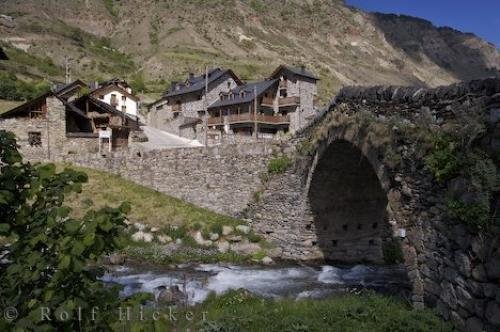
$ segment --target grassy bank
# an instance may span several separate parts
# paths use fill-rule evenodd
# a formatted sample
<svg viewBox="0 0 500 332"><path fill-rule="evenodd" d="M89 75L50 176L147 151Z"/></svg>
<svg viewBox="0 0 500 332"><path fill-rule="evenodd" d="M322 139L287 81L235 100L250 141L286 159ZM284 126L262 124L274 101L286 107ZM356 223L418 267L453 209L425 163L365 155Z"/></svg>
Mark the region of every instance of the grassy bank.
<svg viewBox="0 0 500 332"><path fill-rule="evenodd" d="M163 227L172 225L181 226L186 226L198 224L217 225L237 225L243 222L230 217L222 215L175 198L127 180L119 176L96 170L68 165L59 165L61 169L65 166L87 173L89 180L83 187L82 194L67 196L66 203L73 209L74 215L82 216L89 207L96 209L105 206L117 206L124 201L128 201L132 208L128 216L130 222L139 222L146 225L156 227Z"/></svg>
<svg viewBox="0 0 500 332"><path fill-rule="evenodd" d="M242 263L258 261L265 257L269 244L264 241L246 226L244 221L222 215L161 193L149 188L134 183L119 176L96 170L68 165L57 165L60 169L68 167L85 172L88 176L88 182L83 185L81 194L73 194L66 197L66 204L73 209L72 215L76 217L82 217L88 209L98 209L105 206L115 207L125 201L129 202L131 206L131 211L128 215L129 225L128 229L129 241L121 253L130 259L160 265L193 262L207 263L224 262ZM224 233L224 228L231 228L230 232ZM245 233L236 226L244 226ZM238 245L244 247L248 249L237 249ZM219 249L222 245L226 249Z"/></svg>
<svg viewBox="0 0 500 332"><path fill-rule="evenodd" d="M207 301L193 309L189 309L192 313L193 321L187 321L181 309L177 310L177 322L170 321L167 310L159 310L162 314L166 312L161 321L137 324L134 328L141 331L151 330L155 327L169 331L182 331L186 330L199 331L265 331L269 332L296 331L350 331L354 332L369 331L399 331L403 332L432 331L436 332L453 331L452 327L437 317L435 313L429 310L414 310L407 304L399 300L370 293L359 295L347 295L324 300L271 300L255 297L247 293L239 291L232 291L222 296L210 296Z"/></svg>

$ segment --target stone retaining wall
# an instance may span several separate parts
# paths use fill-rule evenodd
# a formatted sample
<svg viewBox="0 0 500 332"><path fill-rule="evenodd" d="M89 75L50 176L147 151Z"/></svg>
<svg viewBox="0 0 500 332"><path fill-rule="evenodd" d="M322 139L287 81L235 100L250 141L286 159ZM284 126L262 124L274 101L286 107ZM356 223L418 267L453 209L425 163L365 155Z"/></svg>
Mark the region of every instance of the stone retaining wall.
<svg viewBox="0 0 500 332"><path fill-rule="evenodd" d="M266 172L268 160L285 147L283 146L261 142L249 144L230 145L217 147L176 149L157 151L133 151L121 153L113 153L106 156L95 154L71 154L62 156L59 161L67 162L77 165L114 173L140 184L211 210L233 216L244 210L253 198L254 192L259 189L261 174Z"/></svg>

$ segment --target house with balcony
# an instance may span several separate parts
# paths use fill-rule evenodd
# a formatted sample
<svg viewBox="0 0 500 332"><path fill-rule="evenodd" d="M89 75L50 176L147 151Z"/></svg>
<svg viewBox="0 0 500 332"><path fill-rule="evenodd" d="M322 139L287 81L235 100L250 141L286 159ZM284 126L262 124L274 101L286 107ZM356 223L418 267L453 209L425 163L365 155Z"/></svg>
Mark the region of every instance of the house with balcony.
<svg viewBox="0 0 500 332"><path fill-rule="evenodd" d="M303 67L298 68L281 65L273 72L270 77L260 81L244 83L230 70L225 70L218 68L208 71L208 92L205 94L205 75L196 76L192 74L182 83L174 82L161 99L152 104L149 113L149 123L159 128L181 136L202 141L204 137L205 105L208 112L207 125L208 129L207 136L211 143L221 142L225 137L228 141L252 138L273 138L288 132L293 133L307 125L315 113L314 101L316 94L316 85L318 78L312 73Z"/></svg>
<svg viewBox="0 0 500 332"><path fill-rule="evenodd" d="M288 132L293 133L307 125L314 114L314 97L316 93L316 83L318 79L314 74L304 68L297 68L285 66L279 66L268 79L256 82L251 82L237 87L229 92L220 94L220 99L208 107L209 114L208 125L210 131L220 133L220 135L211 134L218 137L223 141L225 136L228 141L240 140L244 137L263 138L274 138Z"/></svg>
<svg viewBox="0 0 500 332"><path fill-rule="evenodd" d="M122 112L135 117L137 116L140 105L140 99L134 95L132 89L126 81L116 78L97 84L91 92L91 96L111 106L115 109Z"/></svg>
<svg viewBox="0 0 500 332"><path fill-rule="evenodd" d="M218 100L220 92L227 92L234 88L242 83L232 70L219 68L208 70L207 76L204 74L199 75L189 74L185 81L181 82L172 82L170 87L159 100L155 102L150 106L149 119L149 123L163 130L188 138L202 141L204 137L203 132L203 121L205 114L205 106L209 105ZM209 88L205 91L206 83Z"/></svg>
<svg viewBox="0 0 500 332"><path fill-rule="evenodd" d="M16 136L21 151L27 159L44 160L51 160L61 158L68 154L90 153L127 149L135 136L140 136L142 131L136 117L131 116L92 96L89 92L88 86L83 82L78 80L69 84L59 85L52 90L20 105L0 115L0 130L12 131ZM106 133L106 139L103 146L102 132Z"/></svg>
<svg viewBox="0 0 500 332"><path fill-rule="evenodd" d="M271 75L268 79L276 79L279 81L278 86L277 100L274 106L280 113L287 114L290 118L290 131L294 132L306 126L315 115L316 111L314 101L317 94L317 83L319 78L303 66L299 67L293 67L284 65L280 65Z"/></svg>

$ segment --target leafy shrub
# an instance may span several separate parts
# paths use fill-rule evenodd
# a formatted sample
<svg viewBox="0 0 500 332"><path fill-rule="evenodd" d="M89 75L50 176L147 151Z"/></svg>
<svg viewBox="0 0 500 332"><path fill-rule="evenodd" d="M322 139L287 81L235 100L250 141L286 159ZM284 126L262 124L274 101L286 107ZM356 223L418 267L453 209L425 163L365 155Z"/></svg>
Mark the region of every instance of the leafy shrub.
<svg viewBox="0 0 500 332"><path fill-rule="evenodd" d="M462 165L461 156L457 145L449 134L441 134L434 137L432 150L426 159L426 164L436 179L441 183L454 177L457 175Z"/></svg>
<svg viewBox="0 0 500 332"><path fill-rule="evenodd" d="M484 199L478 202L466 203L461 201L455 200L450 200L447 202L447 206L450 216L456 219L470 227L475 230L479 231L488 229L490 222L490 208L488 199Z"/></svg>
<svg viewBox="0 0 500 332"><path fill-rule="evenodd" d="M19 101L32 99L50 90L50 83L46 81L40 81L32 83L26 82L18 79L14 74L5 72L0 72L0 99L13 100Z"/></svg>
<svg viewBox="0 0 500 332"><path fill-rule="evenodd" d="M271 174L281 174L285 172L292 164L292 160L286 156L282 156L284 157L277 157L273 159L270 160L268 166L268 172Z"/></svg>
<svg viewBox="0 0 500 332"><path fill-rule="evenodd" d="M0 330L108 330L116 319L113 312L120 304L117 287L106 287L96 279L101 273L93 267L100 256L112 253L123 245L125 222L125 215L129 210L129 204L123 204L118 208L104 207L97 211L90 210L80 219L70 217L71 208L63 205L66 194L81 191L82 183L87 181L87 174L70 169L58 173L54 164L32 166L23 162L13 134L0 131L0 235L11 243L4 257L8 262L5 269L0 270L0 307L15 307L18 315L15 321L0 320ZM88 312L95 306L100 308L99 320L92 321L90 317L84 317L82 321L75 319L55 319L63 312L74 315L79 307L84 312ZM43 306L49 308L51 320L40 320Z"/></svg>

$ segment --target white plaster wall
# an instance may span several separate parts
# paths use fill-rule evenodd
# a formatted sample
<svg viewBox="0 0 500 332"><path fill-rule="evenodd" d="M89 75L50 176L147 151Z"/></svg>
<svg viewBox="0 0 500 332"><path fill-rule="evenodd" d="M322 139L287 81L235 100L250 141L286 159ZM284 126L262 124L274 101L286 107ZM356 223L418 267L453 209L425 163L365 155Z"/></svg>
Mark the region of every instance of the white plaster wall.
<svg viewBox="0 0 500 332"><path fill-rule="evenodd" d="M123 94L119 91L112 91L104 95L104 99L100 99L103 101L110 105L111 105L111 95L115 93L118 103L116 109L120 111L122 110L122 106L125 105L126 107L126 113L132 115L137 116L138 108L138 102L135 101L127 96L125 96L126 98L125 102L122 101L122 98Z"/></svg>

